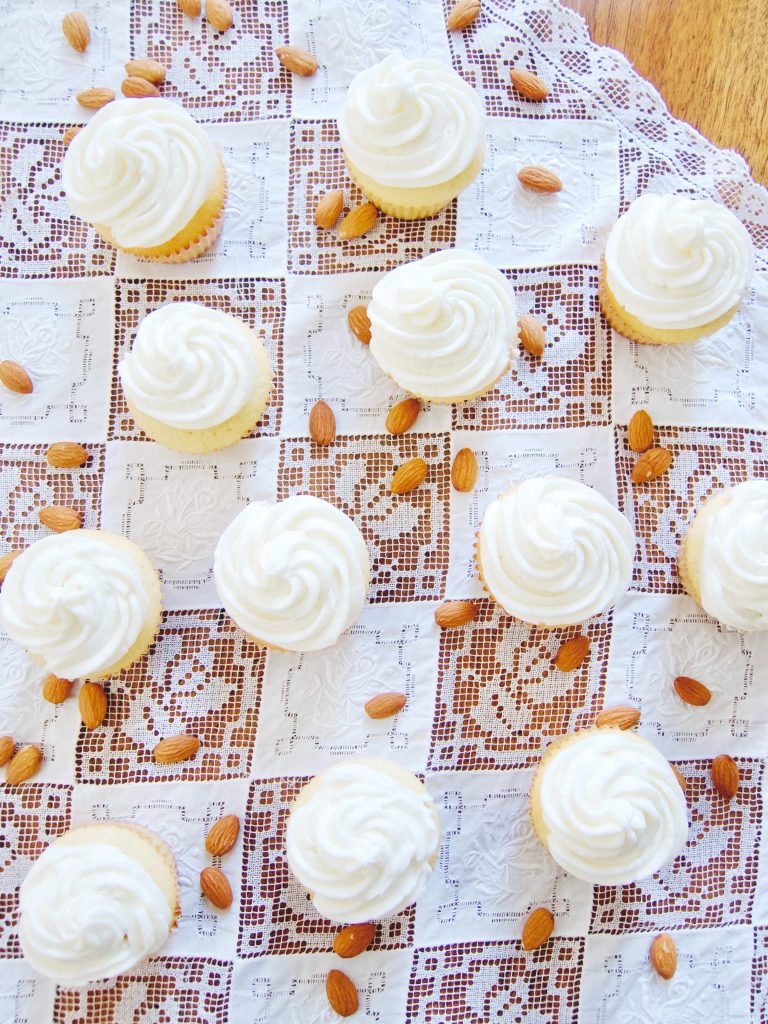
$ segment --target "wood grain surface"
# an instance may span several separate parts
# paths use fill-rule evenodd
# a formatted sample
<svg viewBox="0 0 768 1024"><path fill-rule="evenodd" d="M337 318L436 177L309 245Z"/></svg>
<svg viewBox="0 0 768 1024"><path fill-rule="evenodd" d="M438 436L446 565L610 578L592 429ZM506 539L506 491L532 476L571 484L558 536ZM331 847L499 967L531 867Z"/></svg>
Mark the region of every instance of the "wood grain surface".
<svg viewBox="0 0 768 1024"><path fill-rule="evenodd" d="M562 0L586 18L594 41L623 51L639 72L658 88L674 115L692 124L719 147L739 150L746 158L756 179L768 185L768 0Z"/></svg>

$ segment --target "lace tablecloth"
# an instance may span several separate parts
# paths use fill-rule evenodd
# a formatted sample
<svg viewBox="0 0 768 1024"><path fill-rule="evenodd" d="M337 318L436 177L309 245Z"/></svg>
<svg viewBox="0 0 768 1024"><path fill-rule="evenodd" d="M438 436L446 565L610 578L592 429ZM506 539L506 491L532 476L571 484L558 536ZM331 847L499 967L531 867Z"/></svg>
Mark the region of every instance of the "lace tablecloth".
<svg viewBox="0 0 768 1024"><path fill-rule="evenodd" d="M2 393L2 546L22 547L47 533L35 513L45 503L73 505L88 524L119 531L139 542L162 572L167 613L151 654L110 684L108 719L92 733L80 725L76 699L56 707L41 700L42 674L11 641L0 648L0 732L42 747L46 763L32 783L0 789L0 1020L17 1024L249 1024L332 1021L323 982L330 966L344 967L361 993L358 1019L387 1024L651 1024L754 1024L768 1020L768 860L762 829L768 725L764 684L768 635L724 632L682 593L673 564L679 538L706 494L768 471L768 201L738 155L718 150L668 114L657 93L615 52L592 45L582 21L553 0L487 0L473 28L448 35L440 0L239 0L234 30L222 35L182 16L173 0L4 0L0 46L0 357L22 362L37 383L31 397ZM203 122L225 157L231 190L222 238L213 253L184 267L152 266L115 253L66 209L59 173L65 127L84 120L74 94L95 84L119 88L124 60L154 56L170 68L164 91ZM304 779L340 757L357 753L392 757L423 775L441 813L443 838L438 866L419 904L382 923L373 949L343 964L329 949L336 928L320 918L288 871L282 849L286 810ZM424 411L412 433L385 435L383 416L400 395L345 326L347 308L367 300L382 272L428 252L455 245L475 248L510 275L521 308L546 322L549 347L479 401ZM311 222L318 195L342 186L349 205L360 196L346 181L333 117L351 76L395 48L450 62L482 95L490 121L486 166L474 185L438 217L408 224L384 217L368 236L346 243ZM19 955L16 908L19 883L47 843L71 825L114 818L144 823L165 837L177 854L183 891L182 922L160 956L113 981L67 991L38 978ZM532 769L549 739L592 721L602 706L629 701L643 710L639 733L655 741L689 779L690 834L686 853L642 885L591 887L558 871L533 836L526 805ZM567 677L551 665L566 630L542 631L513 622L483 597L471 559L472 537L487 504L508 480L546 471L579 478L620 504L639 536L632 590L612 612L588 623L593 655ZM212 549L221 530L249 500L306 491L331 499L361 526L373 556L370 603L357 624L330 650L308 655L267 654L245 638L219 607L211 576ZM691 347L640 347L612 334L597 310L597 265L607 230L633 199L645 190L715 197L740 215L755 242L758 268L747 301L727 329ZM199 300L243 317L263 334L278 378L271 405L251 437L217 455L187 458L147 441L132 422L116 382L115 365L144 314L173 297ZM198 891L205 831L221 813L238 813L244 824L237 847L221 863L236 893L229 912L214 912ZM671 472L650 484L632 487L625 425L636 407L648 408L674 458ZM159 736L196 733L204 744L194 762L163 767L149 757ZM533 954L520 949L521 923L537 904L554 910L556 938ZM650 935L674 931L681 957L675 979L664 983L647 965ZM476 624L439 633L432 614L443 598L482 598ZM723 752L737 756L743 785L729 805L712 792L708 759ZM552 167L565 183L557 198L523 192L515 171L529 161ZM83 442L93 457L82 470L52 470L43 458L46 444L63 438ZM427 482L406 497L388 494L392 467L417 454L430 465ZM315 52L322 66L312 79L290 77L272 51L289 40ZM322 450L308 438L308 411L319 397L334 407L340 437ZM73 3L88 15L94 38L85 57L68 48L58 24ZM553 87L546 104L532 104L509 88L508 68L535 68ZM450 455L466 445L477 452L481 474L473 494L450 488ZM395 720L370 721L361 705L383 689L405 691L409 705ZM704 709L681 704L669 683L679 673L704 680L714 697Z"/></svg>

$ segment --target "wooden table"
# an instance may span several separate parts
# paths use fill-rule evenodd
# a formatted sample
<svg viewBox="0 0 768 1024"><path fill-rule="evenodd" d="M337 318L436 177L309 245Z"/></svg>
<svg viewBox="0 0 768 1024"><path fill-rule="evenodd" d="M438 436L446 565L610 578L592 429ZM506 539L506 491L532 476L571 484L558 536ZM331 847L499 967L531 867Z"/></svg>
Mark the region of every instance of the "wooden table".
<svg viewBox="0 0 768 1024"><path fill-rule="evenodd" d="M639 72L657 87L674 115L689 122L719 146L739 150L751 165L754 178L768 185L768 0L562 0L586 18L594 41L623 51Z"/></svg>

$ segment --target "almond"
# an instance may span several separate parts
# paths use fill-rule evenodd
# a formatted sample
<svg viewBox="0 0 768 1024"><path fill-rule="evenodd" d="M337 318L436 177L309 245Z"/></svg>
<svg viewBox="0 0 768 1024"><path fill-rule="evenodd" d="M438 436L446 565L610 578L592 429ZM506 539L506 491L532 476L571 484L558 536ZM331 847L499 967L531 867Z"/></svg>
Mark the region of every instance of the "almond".
<svg viewBox="0 0 768 1024"><path fill-rule="evenodd" d="M442 628L456 628L467 624L477 618L479 610L475 602L468 600L456 600L443 603L435 612L435 623Z"/></svg>
<svg viewBox="0 0 768 1024"><path fill-rule="evenodd" d="M554 917L549 909L541 907L532 911L525 923L522 932L522 946L524 950L529 951L539 948L549 939L554 929Z"/></svg>
<svg viewBox="0 0 768 1024"><path fill-rule="evenodd" d="M535 73L523 68L510 68L510 77L513 85L518 92L526 98L535 101L542 101L549 95L549 88L545 82Z"/></svg>
<svg viewBox="0 0 768 1024"><path fill-rule="evenodd" d="M30 394L33 390L33 383L27 371L17 362L10 360L2 360L0 363L0 382L9 390L21 394Z"/></svg>
<svg viewBox="0 0 768 1024"><path fill-rule="evenodd" d="M121 84L121 90L124 96L131 98L143 98L156 97L160 95L158 88L154 83L144 78L137 76L133 76L123 80Z"/></svg>
<svg viewBox="0 0 768 1024"><path fill-rule="evenodd" d="M165 79L166 75L166 69L160 62L150 59L138 59L127 62L124 66L127 74L131 78L137 77L142 78L154 84L162 83Z"/></svg>
<svg viewBox="0 0 768 1024"><path fill-rule="evenodd" d="M413 490L423 482L427 475L428 469L426 462L420 458L414 458L402 464L396 471L390 485L390 491L394 494L404 494Z"/></svg>
<svg viewBox="0 0 768 1024"><path fill-rule="evenodd" d="M541 193L556 193L562 190L562 182L556 174L548 169L541 167L529 165L521 169L518 173L518 179L525 188L531 191Z"/></svg>
<svg viewBox="0 0 768 1024"><path fill-rule="evenodd" d="M356 989L349 977L339 970L334 969L329 972L326 981L326 995L331 1008L342 1017L349 1017L356 1013L359 1007L359 1001Z"/></svg>
<svg viewBox="0 0 768 1024"><path fill-rule="evenodd" d="M213 824L206 837L205 844L206 849L212 856L223 856L232 850L238 838L240 827L239 819L236 815L232 814L222 817Z"/></svg>
<svg viewBox="0 0 768 1024"><path fill-rule="evenodd" d="M71 47L78 52L83 53L87 48L89 44L91 36L88 22L84 15L78 11L68 12L63 18L61 25L64 34Z"/></svg>
<svg viewBox="0 0 768 1024"><path fill-rule="evenodd" d="M191 17L199 17L201 13L201 0L177 0L177 4L181 12Z"/></svg>
<svg viewBox="0 0 768 1024"><path fill-rule="evenodd" d="M555 658L555 664L558 669L564 672L572 672L582 665L589 653L591 643L590 636L580 635L564 642L559 649Z"/></svg>
<svg viewBox="0 0 768 1024"><path fill-rule="evenodd" d="M24 549L11 549L1 556L0 557L0 585L4 582L10 568L16 558L21 554Z"/></svg>
<svg viewBox="0 0 768 1024"><path fill-rule="evenodd" d="M107 697L103 687L99 683L86 682L81 687L79 694L79 708L82 721L87 729L92 730L101 725L106 715L107 707Z"/></svg>
<svg viewBox="0 0 768 1024"><path fill-rule="evenodd" d="M683 792L687 792L688 785L687 781L682 774L680 770L674 763L670 762L670 766Z"/></svg>
<svg viewBox="0 0 768 1024"><path fill-rule="evenodd" d="M18 750L8 764L6 771L6 784L13 785L23 783L36 774L40 768L43 760L42 753L38 747L33 745L28 745Z"/></svg>
<svg viewBox="0 0 768 1024"><path fill-rule="evenodd" d="M0 767L6 764L12 758L15 747L15 742L11 736L0 736Z"/></svg>
<svg viewBox="0 0 768 1024"><path fill-rule="evenodd" d="M640 710L631 706L616 706L603 709L596 718L595 725L599 728L618 728L624 730L632 729L640 721Z"/></svg>
<svg viewBox="0 0 768 1024"><path fill-rule="evenodd" d="M224 32L233 26L233 12L228 0L205 0L205 15L206 19L217 32Z"/></svg>
<svg viewBox="0 0 768 1024"><path fill-rule="evenodd" d="M725 800L730 801L737 793L739 786L739 769L733 758L724 754L714 758L711 767L712 780L716 790Z"/></svg>
<svg viewBox="0 0 768 1024"><path fill-rule="evenodd" d="M447 19L447 26L450 31L462 30L472 24L480 14L481 6L480 0L458 0L450 12Z"/></svg>
<svg viewBox="0 0 768 1024"><path fill-rule="evenodd" d="M353 239L361 236L371 230L376 223L378 216L378 210L371 202L365 202L351 210L343 219L338 230L338 236L343 240Z"/></svg>
<svg viewBox="0 0 768 1024"><path fill-rule="evenodd" d="M451 478L454 489L462 493L468 493L472 491L477 481L478 475L478 466L477 459L473 450L469 448L462 448L457 454L454 460L451 472Z"/></svg>
<svg viewBox="0 0 768 1024"><path fill-rule="evenodd" d="M59 468L73 468L81 466L89 459L89 453L82 445L72 442L57 442L50 445L46 452L46 459L49 465Z"/></svg>
<svg viewBox="0 0 768 1024"><path fill-rule="evenodd" d="M45 678L43 684L43 698L47 701L53 704L60 704L69 697L73 684L71 680L59 677L53 674L48 674Z"/></svg>
<svg viewBox="0 0 768 1024"><path fill-rule="evenodd" d="M82 523L80 513L69 507L53 505L42 508L37 512L41 523L56 532L64 532L81 528Z"/></svg>
<svg viewBox="0 0 768 1024"><path fill-rule="evenodd" d="M218 909L226 909L230 907L233 901L233 895L230 883L222 871L214 867L207 867L200 872L200 884L203 895Z"/></svg>
<svg viewBox="0 0 768 1024"><path fill-rule="evenodd" d="M393 406L386 417L385 426L387 431L394 435L401 435L413 426L421 410L421 402L415 398L407 398Z"/></svg>
<svg viewBox="0 0 768 1024"><path fill-rule="evenodd" d="M371 322L368 316L366 308L361 305L357 305L348 311L347 317L349 326L355 337L362 343L368 345L371 340Z"/></svg>
<svg viewBox="0 0 768 1024"><path fill-rule="evenodd" d="M672 452L665 448L653 448L644 452L636 462L631 473L631 479L633 483L643 483L654 479L660 476L670 468L672 461Z"/></svg>
<svg viewBox="0 0 768 1024"><path fill-rule="evenodd" d="M518 336L523 348L534 357L538 357L542 355L546 347L545 328L533 315L522 315L518 321Z"/></svg>
<svg viewBox="0 0 768 1024"><path fill-rule="evenodd" d="M677 950L675 942L671 935L665 933L656 936L651 943L650 952L650 962L658 975L667 981L675 975L677 964Z"/></svg>
<svg viewBox="0 0 768 1024"><path fill-rule="evenodd" d="M157 763L167 764L180 762L192 759L200 748L200 741L197 737L187 734L183 734L178 736L166 738L159 741L152 752L153 760Z"/></svg>
<svg viewBox="0 0 768 1024"><path fill-rule="evenodd" d="M277 48L275 52L281 65L291 72L303 77L308 77L314 75L318 67L318 63L314 56L308 51L299 47L290 45L285 45Z"/></svg>
<svg viewBox="0 0 768 1024"><path fill-rule="evenodd" d="M73 139L81 130L83 126L69 126L64 133L62 140L65 147L68 147Z"/></svg>
<svg viewBox="0 0 768 1024"><path fill-rule="evenodd" d="M316 225L327 230L333 228L337 222L343 206L343 193L340 189L325 194L319 199L315 208L314 220Z"/></svg>
<svg viewBox="0 0 768 1024"><path fill-rule="evenodd" d="M309 430L312 438L319 446L328 446L332 444L336 435L336 425L334 413L326 402L320 400L312 407L309 418Z"/></svg>
<svg viewBox="0 0 768 1024"><path fill-rule="evenodd" d="M85 90L79 93L76 98L78 103L82 106L88 109L99 109L115 99L115 93L112 89L99 87Z"/></svg>
<svg viewBox="0 0 768 1024"><path fill-rule="evenodd" d="M400 712L406 704L407 697L404 693L394 692L387 692L377 695L366 702L364 706L365 711L369 718L377 720L389 718Z"/></svg>
<svg viewBox="0 0 768 1024"><path fill-rule="evenodd" d="M650 416L646 410L638 409L631 418L628 427L628 443L631 450L639 453L644 452L653 444L654 427Z"/></svg>
<svg viewBox="0 0 768 1024"><path fill-rule="evenodd" d="M356 957L369 948L375 937L376 931L376 925L372 923L361 923L346 926L335 937L333 943L333 951L339 956L346 959Z"/></svg>
<svg viewBox="0 0 768 1024"><path fill-rule="evenodd" d="M677 676L674 681L674 687L680 699L689 704L695 706L706 706L710 701L712 696L711 692L705 685L690 677L684 676Z"/></svg>

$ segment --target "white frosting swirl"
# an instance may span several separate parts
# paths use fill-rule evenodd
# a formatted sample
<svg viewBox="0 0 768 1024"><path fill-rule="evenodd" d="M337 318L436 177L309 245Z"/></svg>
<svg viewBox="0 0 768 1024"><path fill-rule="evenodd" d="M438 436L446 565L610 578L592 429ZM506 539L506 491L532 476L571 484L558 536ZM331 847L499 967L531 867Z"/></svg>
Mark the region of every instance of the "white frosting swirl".
<svg viewBox="0 0 768 1024"><path fill-rule="evenodd" d="M311 782L311 795L291 812L286 833L286 850L289 867L309 892L319 913L335 922L352 923L373 920L394 914L414 902L425 886L439 850L439 833L434 806L426 789L413 777L414 786L406 785L391 773L360 761L335 764Z"/></svg>
<svg viewBox="0 0 768 1024"><path fill-rule="evenodd" d="M450 401L460 396L474 396L490 388L515 359L516 316L514 291L508 279L478 254L454 249L441 251L393 270L375 285L368 311L372 326L370 350L381 367L404 389L421 397L438 401Z"/></svg>
<svg viewBox="0 0 768 1024"><path fill-rule="evenodd" d="M699 570L701 603L706 612L724 624L738 630L753 631L768 629L768 480L753 480L738 485L722 496L729 499L717 507L706 521Z"/></svg>
<svg viewBox="0 0 768 1024"><path fill-rule="evenodd" d="M32 867L21 886L19 936L23 954L37 971L67 986L80 986L92 981L112 977L130 969L161 946L168 937L172 922L172 912L161 889L141 864L113 845L95 842L79 845L51 844Z"/></svg>
<svg viewBox="0 0 768 1024"><path fill-rule="evenodd" d="M546 846L556 862L570 874L594 884L621 885L648 877L681 852L686 842L688 824L685 797L669 763L651 744L635 734L617 729L598 729L581 733L542 762L536 783Z"/></svg>
<svg viewBox="0 0 768 1024"><path fill-rule="evenodd" d="M709 199L694 200L687 196L645 194L634 201L612 229L606 245L606 279L613 296L631 314L655 329L687 329L701 326L719 318L740 302L753 273L753 248L749 234L738 218L725 207Z"/></svg>
<svg viewBox="0 0 768 1024"><path fill-rule="evenodd" d="M407 59L400 54L392 53L379 63L358 74L350 84L347 97L338 118L339 133L345 154L352 165L385 187L422 188L447 182L467 169L484 145L484 114L480 97L451 67L431 59Z"/></svg>
<svg viewBox="0 0 768 1024"><path fill-rule="evenodd" d="M71 211L94 225L105 227L118 245L127 248L151 248L167 242L186 226L204 203L215 181L218 159L215 147L205 133L181 107L163 98L116 100L101 108L70 143L62 163L62 180Z"/></svg>
<svg viewBox="0 0 768 1024"><path fill-rule="evenodd" d="M0 623L9 635L43 663L46 671L68 679L97 674L119 661L135 643L150 613L151 603L139 563L123 543L118 547L95 530L67 532L39 540L24 551L14 562L0 592Z"/></svg>
<svg viewBox="0 0 768 1024"><path fill-rule="evenodd" d="M291 651L314 651L331 645L359 616L366 598L369 572L369 558L363 535L351 519L328 502L309 495L297 495L276 503L257 500L244 509L224 531L215 550L214 569L216 588L226 611L244 631L266 644Z"/></svg>
<svg viewBox="0 0 768 1024"><path fill-rule="evenodd" d="M255 337L249 327L235 317L193 302L172 302L147 315L139 326L131 351L119 362L118 369L125 395L136 409L170 426L190 430L218 426L241 410L253 391L257 373L254 352Z"/></svg>
<svg viewBox="0 0 768 1024"><path fill-rule="evenodd" d="M628 588L632 573L635 538L628 520L598 492L581 483L565 478L543 477L521 481L498 498L487 509L479 532L479 554L482 576L491 594L507 613L532 624L548 626L574 625L609 608Z"/></svg>

